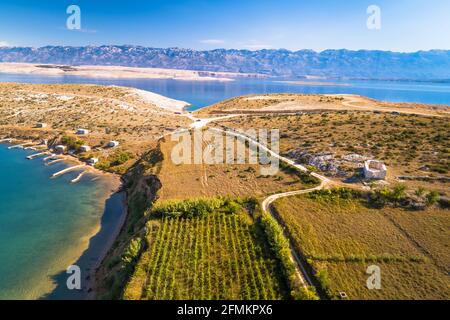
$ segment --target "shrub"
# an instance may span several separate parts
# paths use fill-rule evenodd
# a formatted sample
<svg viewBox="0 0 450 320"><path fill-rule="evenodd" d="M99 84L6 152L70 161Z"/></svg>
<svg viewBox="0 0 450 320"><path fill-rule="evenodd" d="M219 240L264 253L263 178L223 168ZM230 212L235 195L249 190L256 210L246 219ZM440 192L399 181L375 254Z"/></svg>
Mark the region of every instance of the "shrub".
<svg viewBox="0 0 450 320"><path fill-rule="evenodd" d="M242 208L240 204L239 204L234 201L229 201L226 205L226 209L229 213L233 214L237 214L241 209Z"/></svg>
<svg viewBox="0 0 450 320"><path fill-rule="evenodd" d="M346 200L355 199L361 196L361 193L355 190L348 188L335 188L333 189L327 189L317 190L310 193L308 193L308 197L312 199L318 200L333 201Z"/></svg>
<svg viewBox="0 0 450 320"><path fill-rule="evenodd" d="M389 197L391 201L397 204L406 198L406 186L401 184L399 184L395 186L394 187L390 193L389 192Z"/></svg>
<svg viewBox="0 0 450 320"><path fill-rule="evenodd" d="M280 166L281 170L287 173L297 175L304 184L311 185L315 185L320 183L320 180L309 173L300 170L296 167L285 163L284 162L280 162Z"/></svg>
<svg viewBox="0 0 450 320"><path fill-rule="evenodd" d="M320 284L321 288L327 293L327 295L331 297L332 296L330 288L330 282L327 270L325 269L319 269L316 273L316 275L315 275L317 279Z"/></svg>
<svg viewBox="0 0 450 320"><path fill-rule="evenodd" d="M377 207L382 207L390 203L397 205L401 202L406 199L406 186L398 184L392 190L387 187L373 191L369 195L369 202L373 205Z"/></svg>
<svg viewBox="0 0 450 320"><path fill-rule="evenodd" d="M426 191L425 188L421 187L420 187L415 191L415 195L418 197L423 197Z"/></svg>
<svg viewBox="0 0 450 320"><path fill-rule="evenodd" d="M308 287L303 287L298 289L295 294L294 299L299 300L319 300L319 298L314 287L310 286L306 286Z"/></svg>
<svg viewBox="0 0 450 320"><path fill-rule="evenodd" d="M427 194L426 199L426 204L429 206L435 205L440 199L440 197L439 193L435 191L431 191L431 192Z"/></svg>
<svg viewBox="0 0 450 320"><path fill-rule="evenodd" d="M126 250L125 251L122 255L121 259L124 264L126 270L131 272L135 262L136 262L142 246L142 242L141 238L135 238L130 241L130 242Z"/></svg>
<svg viewBox="0 0 450 320"><path fill-rule="evenodd" d="M65 145L70 149L77 151L79 151L80 147L86 144L85 143L83 140L79 140L74 137L65 135L61 138L61 142L64 146Z"/></svg>
<svg viewBox="0 0 450 320"><path fill-rule="evenodd" d="M200 216L205 216L210 213L224 206L225 202L222 198L194 198L196 199L176 200L170 200L162 202L157 204L151 212L162 217L174 218L181 217L186 218L190 218ZM236 210L236 203L230 206L234 207L230 210Z"/></svg>
<svg viewBox="0 0 450 320"><path fill-rule="evenodd" d="M291 259L289 242L285 236L281 227L273 217L265 213L260 218L260 224L266 236L268 243L273 255L274 255L278 262L283 276L286 280L292 297L295 298L300 296L300 284L296 276L294 263Z"/></svg>
<svg viewBox="0 0 450 320"><path fill-rule="evenodd" d="M113 166L118 166L123 164L132 158L132 156L130 153L126 152L118 152L113 155L108 159L110 163L110 166L115 167Z"/></svg>

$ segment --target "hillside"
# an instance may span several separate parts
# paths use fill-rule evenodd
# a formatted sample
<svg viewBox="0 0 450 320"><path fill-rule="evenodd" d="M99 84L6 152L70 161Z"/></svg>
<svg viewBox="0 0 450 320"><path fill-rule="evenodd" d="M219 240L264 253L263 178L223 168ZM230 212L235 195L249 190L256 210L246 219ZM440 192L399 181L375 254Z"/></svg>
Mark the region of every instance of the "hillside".
<svg viewBox="0 0 450 320"><path fill-rule="evenodd" d="M289 51L284 49L251 51L247 50L232 50L219 49L208 51L198 51L189 49L171 48L166 49L124 45L122 46L88 46L84 47L48 46L39 48L23 47L6 47L0 48L0 62L18 62L75 65L112 65L132 67L146 67L219 72L254 73L293 78L310 76L336 78L397 79L410 79L423 80L450 79L450 51L438 50L405 53L362 50L358 51L340 50L328 50L317 52L311 50Z"/></svg>
<svg viewBox="0 0 450 320"><path fill-rule="evenodd" d="M189 104L144 91L122 87L87 85L46 85L3 83L0 86L0 137L28 141L38 144L43 140L48 140L49 146L61 143L66 144L80 158L86 158L95 157L99 158L99 167L111 171L123 173L136 157L147 151L149 147L162 135L170 133L181 127L187 126L191 121L186 118L174 114ZM118 141L120 145L116 148L107 148L106 144L110 141ZM74 134L78 128L88 129L89 134L79 135ZM87 145L92 149L86 153L80 150L80 145ZM45 123L45 128L37 128L37 123ZM121 162L116 160L122 158Z"/></svg>

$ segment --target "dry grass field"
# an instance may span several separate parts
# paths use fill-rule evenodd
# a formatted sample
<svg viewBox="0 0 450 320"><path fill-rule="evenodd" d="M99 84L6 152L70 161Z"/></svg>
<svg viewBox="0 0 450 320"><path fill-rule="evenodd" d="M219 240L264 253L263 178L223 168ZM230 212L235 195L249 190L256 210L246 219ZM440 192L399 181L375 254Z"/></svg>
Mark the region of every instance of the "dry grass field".
<svg viewBox="0 0 450 320"><path fill-rule="evenodd" d="M285 222L298 250L304 254L317 273L322 274L322 278L332 297L337 297L339 291L346 292L350 299L449 299L450 295L449 261L450 257L450 218L448 210L433 208L422 211L408 211L400 208L386 207L382 209L375 209L365 206L362 200L326 199L314 199L306 195L277 200L274 205L275 209ZM365 270L371 265L377 265L381 267L382 290L369 290L366 286L367 275Z"/></svg>
<svg viewBox="0 0 450 320"><path fill-rule="evenodd" d="M237 97L220 102L209 107L200 109L196 113L201 115L210 114L233 113L245 114L284 113L313 112L328 110L329 111L368 111L391 112L399 112L407 114L416 114L442 116L449 116L450 111L448 107L405 103L393 103L383 102L361 96L345 94L333 95L303 94L265 94L263 95L252 95Z"/></svg>
<svg viewBox="0 0 450 320"><path fill-rule="evenodd" d="M292 158L305 153L312 155L332 154L339 165L339 170L347 173L346 178L361 171L357 163L342 160L342 156L357 154L366 158L382 160L388 167L388 181L395 182L398 177L409 176L450 177L450 165L449 161L450 151L450 127L448 118L397 114L348 111L329 111L317 113L310 113L299 115L257 115L234 118L218 123L220 125L237 129L258 128L280 128L280 152ZM406 181L411 190L420 187L438 191L445 194L448 189L448 182Z"/></svg>
<svg viewBox="0 0 450 320"><path fill-rule="evenodd" d="M174 146L177 142L171 141L170 137L166 137L161 145L161 151L164 159L157 173L162 185L158 194L161 200L170 199L183 199L191 197L206 196L212 197L217 195L238 196L251 196L260 197L274 193L307 188L300 180L297 176L279 170L277 174L273 175L262 175L260 170L263 165L257 164L174 164L170 157ZM207 145L204 141L203 146Z"/></svg>

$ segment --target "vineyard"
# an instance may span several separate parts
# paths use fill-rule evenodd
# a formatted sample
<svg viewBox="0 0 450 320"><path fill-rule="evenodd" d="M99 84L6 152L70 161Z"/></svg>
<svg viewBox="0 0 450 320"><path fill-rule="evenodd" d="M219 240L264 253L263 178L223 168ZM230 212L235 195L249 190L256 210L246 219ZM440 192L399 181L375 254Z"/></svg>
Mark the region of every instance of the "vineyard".
<svg viewBox="0 0 450 320"><path fill-rule="evenodd" d="M151 219L147 224L147 233L146 237L148 248L143 252L132 277L125 289L124 299L147 299L151 300L176 299L282 299L283 295L277 270L276 262L259 234L257 225L245 210L229 210L222 207L209 213L191 217L173 216Z"/></svg>

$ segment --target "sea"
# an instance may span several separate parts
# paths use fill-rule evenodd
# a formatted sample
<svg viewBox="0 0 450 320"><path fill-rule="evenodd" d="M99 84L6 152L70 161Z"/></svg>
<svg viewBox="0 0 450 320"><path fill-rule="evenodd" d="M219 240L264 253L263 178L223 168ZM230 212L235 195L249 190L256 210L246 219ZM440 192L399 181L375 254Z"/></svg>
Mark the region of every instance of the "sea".
<svg viewBox="0 0 450 320"><path fill-rule="evenodd" d="M9 149L9 144L0 144L0 299L85 299L90 288L84 286L85 281L104 252L104 246L116 229L123 213L123 194L113 192L119 187L118 180L103 175L85 174L78 183L70 183L81 171L74 171L52 179L53 174L71 165L61 162L46 166L41 156L28 161L27 156L37 152L23 149ZM72 265L77 265L80 269L81 290L69 290L66 285L71 274L67 274L67 268Z"/></svg>

